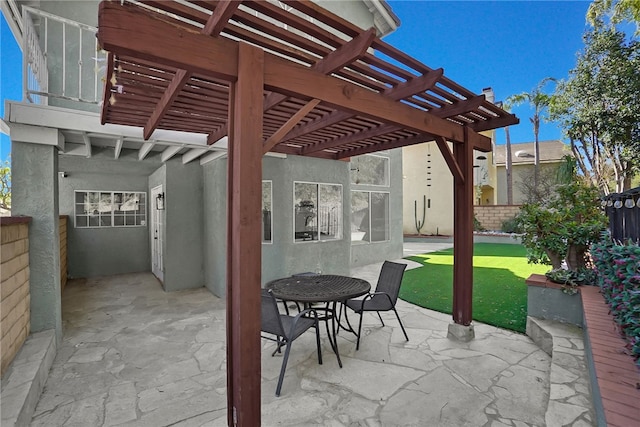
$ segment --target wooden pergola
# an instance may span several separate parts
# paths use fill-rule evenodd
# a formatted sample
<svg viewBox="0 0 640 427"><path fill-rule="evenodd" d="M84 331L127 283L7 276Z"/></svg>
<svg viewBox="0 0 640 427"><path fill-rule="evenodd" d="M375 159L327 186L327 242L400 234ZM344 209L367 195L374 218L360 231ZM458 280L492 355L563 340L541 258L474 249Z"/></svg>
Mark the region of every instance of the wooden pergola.
<svg viewBox="0 0 640 427"><path fill-rule="evenodd" d="M209 145L228 135L227 349L228 425L260 425L260 310L261 266L261 202L262 156L268 152L341 160L367 153L435 141L454 178L454 285L453 321L463 326L471 323L473 235L473 150L491 151L491 139L478 133L518 123L517 118L444 76L442 69L432 69L377 38L374 29L362 29L308 1L280 1L286 8L264 1L142 1L134 4L118 1L100 3L98 41L109 54L101 122L142 127L145 140L151 137L156 128L206 134Z"/></svg>

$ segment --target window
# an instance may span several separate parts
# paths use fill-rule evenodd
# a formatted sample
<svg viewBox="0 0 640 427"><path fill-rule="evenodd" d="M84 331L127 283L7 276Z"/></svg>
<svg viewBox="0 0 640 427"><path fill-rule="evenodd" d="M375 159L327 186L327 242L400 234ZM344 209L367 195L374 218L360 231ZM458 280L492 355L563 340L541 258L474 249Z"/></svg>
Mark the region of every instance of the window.
<svg viewBox="0 0 640 427"><path fill-rule="evenodd" d="M373 155L363 155L352 158L350 166L350 175L352 184L363 185L389 186L389 158Z"/></svg>
<svg viewBox="0 0 640 427"><path fill-rule="evenodd" d="M272 181L262 181L262 243L272 243Z"/></svg>
<svg viewBox="0 0 640 427"><path fill-rule="evenodd" d="M127 227L146 226L146 193L142 192L121 192L99 191L75 191L75 228Z"/></svg>
<svg viewBox="0 0 640 427"><path fill-rule="evenodd" d="M351 191L351 238L352 242L380 242L389 240L389 193L385 192Z"/></svg>
<svg viewBox="0 0 640 427"><path fill-rule="evenodd" d="M294 238L295 242L321 240L337 240L342 239L342 184L326 184L294 182Z"/></svg>

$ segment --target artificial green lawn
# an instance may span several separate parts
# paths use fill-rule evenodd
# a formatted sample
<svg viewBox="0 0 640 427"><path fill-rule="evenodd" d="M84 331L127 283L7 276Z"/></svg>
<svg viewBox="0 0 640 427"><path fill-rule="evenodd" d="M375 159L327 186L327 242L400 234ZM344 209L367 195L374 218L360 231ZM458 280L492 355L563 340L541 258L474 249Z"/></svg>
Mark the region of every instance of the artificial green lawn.
<svg viewBox="0 0 640 427"><path fill-rule="evenodd" d="M473 289L473 320L520 332L525 332L527 311L527 287L524 280L532 273L544 274L551 267L544 265L527 264L525 247L515 244L475 243L474 248ZM420 263L423 267L405 271L400 293L400 298L416 305L441 312L452 313L453 263L453 249L446 250L407 258Z"/></svg>

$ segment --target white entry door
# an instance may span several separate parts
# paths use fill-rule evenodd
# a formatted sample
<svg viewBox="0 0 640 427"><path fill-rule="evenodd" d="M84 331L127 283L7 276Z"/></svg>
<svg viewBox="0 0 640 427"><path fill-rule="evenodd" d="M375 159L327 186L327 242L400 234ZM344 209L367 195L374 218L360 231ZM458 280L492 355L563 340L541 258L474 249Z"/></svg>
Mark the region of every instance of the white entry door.
<svg viewBox="0 0 640 427"><path fill-rule="evenodd" d="M152 272L160 281L163 281L163 242L164 207L164 196L162 184L160 185L151 189L151 199L149 204L151 212L151 244ZM161 203L157 203L160 196Z"/></svg>

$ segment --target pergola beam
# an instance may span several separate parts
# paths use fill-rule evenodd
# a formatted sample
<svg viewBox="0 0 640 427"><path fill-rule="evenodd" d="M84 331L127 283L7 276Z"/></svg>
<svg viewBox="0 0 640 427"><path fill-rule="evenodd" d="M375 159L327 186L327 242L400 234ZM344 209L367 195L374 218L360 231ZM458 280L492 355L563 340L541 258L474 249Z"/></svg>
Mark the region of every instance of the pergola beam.
<svg viewBox="0 0 640 427"><path fill-rule="evenodd" d="M485 95L479 95L479 96L458 102L449 106L431 110L430 112L436 116L442 118L454 117L454 116L462 114L467 113L476 109L485 101Z"/></svg>
<svg viewBox="0 0 640 427"><path fill-rule="evenodd" d="M334 139L321 143L304 147L300 151L300 155L305 155L342 145L360 141L366 139L371 138L397 130L399 129L395 126L387 124L383 124L375 128L362 132L358 132L347 136Z"/></svg>
<svg viewBox="0 0 640 427"><path fill-rule="evenodd" d="M434 86L439 78L443 75L443 69L439 68L419 77L407 81L385 91L384 95L395 101L397 101L407 97L427 90ZM291 132L283 141L285 141L313 132L317 130L348 119L354 117L354 115L343 111L335 111L327 116L310 123ZM389 132L400 129L397 125L394 129L389 128ZM312 148L309 148L310 153Z"/></svg>
<svg viewBox="0 0 640 427"><path fill-rule="evenodd" d="M162 96L148 120L143 131L143 136L145 140L149 139L154 131L177 97L184 86L190 79L192 74L184 69L178 69L169 86ZM240 4L238 1L221 0L210 16L202 30L202 34L210 36L217 36L224 28L228 20L233 14Z"/></svg>
<svg viewBox="0 0 640 427"><path fill-rule="evenodd" d="M329 54L311 66L310 68L315 70L324 74L329 74L339 69L349 63L364 55L375 37L375 29L372 28L355 37L344 45ZM273 92L265 98L263 106L265 112L289 98L288 96ZM207 143L212 144L227 134L227 127L225 123L221 129L211 135Z"/></svg>
<svg viewBox="0 0 640 427"><path fill-rule="evenodd" d="M273 149L291 129L297 125L302 119L320 103L320 100L314 99L309 102L299 110L284 124L265 141L263 145L263 153L265 154Z"/></svg>
<svg viewBox="0 0 640 427"><path fill-rule="evenodd" d="M102 47L117 54L124 54L229 81L236 82L237 72L238 42L187 31L180 25L161 20L133 7L125 7L108 2L100 4L100 25L98 39ZM323 75L307 67L292 63L285 59L266 53L264 59L265 79L265 89L304 99L319 99L324 103L349 112L353 115L360 115L425 134L439 135L453 142L461 143L465 140L461 126L387 98L382 95L337 78ZM491 142L489 138L470 130L467 141L480 151L491 151ZM139 32L138 28L145 28L144 33ZM156 40L165 40L161 45Z"/></svg>

